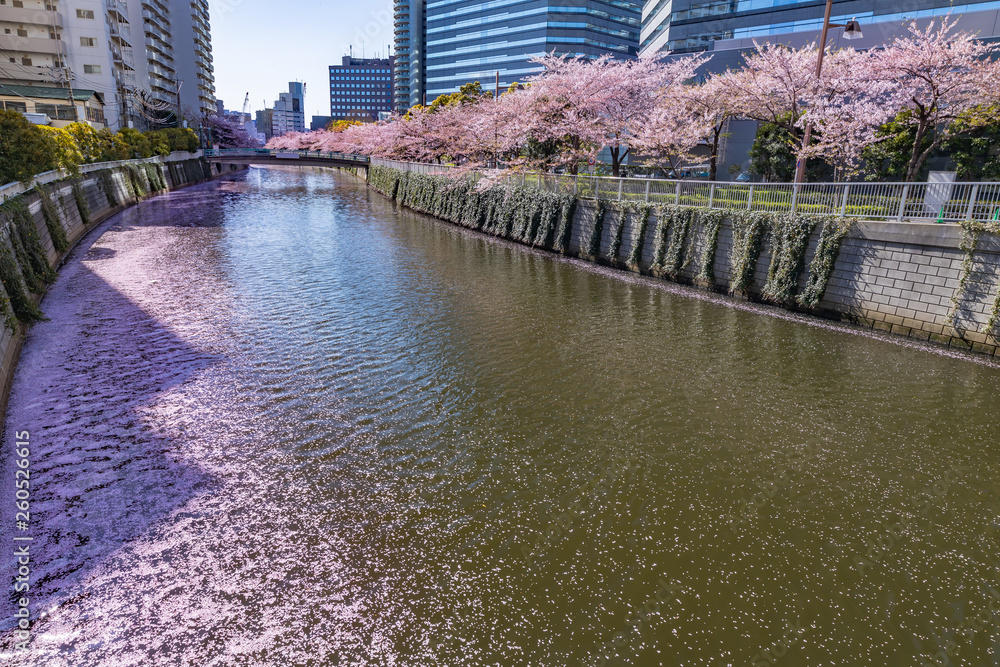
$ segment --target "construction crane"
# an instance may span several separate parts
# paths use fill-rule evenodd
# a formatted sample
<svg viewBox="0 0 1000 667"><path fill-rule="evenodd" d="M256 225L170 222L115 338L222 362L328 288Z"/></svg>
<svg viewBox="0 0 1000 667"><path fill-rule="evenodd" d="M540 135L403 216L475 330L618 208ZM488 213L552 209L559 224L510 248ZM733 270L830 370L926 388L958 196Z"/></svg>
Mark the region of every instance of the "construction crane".
<svg viewBox="0 0 1000 667"><path fill-rule="evenodd" d="M246 116L248 113L248 109L250 102L249 92L247 92L245 98L242 109L242 116Z"/></svg>

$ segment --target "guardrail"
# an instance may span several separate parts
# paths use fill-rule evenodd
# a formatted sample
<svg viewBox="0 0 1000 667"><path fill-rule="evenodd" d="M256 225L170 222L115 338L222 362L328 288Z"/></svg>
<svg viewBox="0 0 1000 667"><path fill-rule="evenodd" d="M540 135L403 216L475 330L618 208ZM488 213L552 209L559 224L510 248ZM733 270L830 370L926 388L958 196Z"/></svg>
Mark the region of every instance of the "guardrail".
<svg viewBox="0 0 1000 667"><path fill-rule="evenodd" d="M275 149L235 148L237 149L206 149L204 153L206 158L243 157L272 157L278 159L294 159L298 158L325 159L340 161L346 161L369 164L369 157L362 155L333 152Z"/></svg>
<svg viewBox="0 0 1000 667"><path fill-rule="evenodd" d="M552 192L573 193L580 197L625 201L664 203L722 209L744 209L756 211L828 214L871 219L948 222L1000 220L1000 182L957 183L810 183L797 185L788 183L750 183L634 178L620 178L589 175L565 175L529 172L516 172L501 178L499 182L533 187ZM452 166L374 159L370 163L423 174L448 174Z"/></svg>
<svg viewBox="0 0 1000 667"><path fill-rule="evenodd" d="M156 156L152 157L85 164L79 167L79 173L84 174L109 168L113 168L130 164L138 164L152 162L170 163L201 157L201 151L191 152L184 152L178 151L165 156ZM71 173L62 169L45 172L37 175L29 183L15 182L0 186L0 203L31 189L35 184L44 184L64 179L72 175Z"/></svg>

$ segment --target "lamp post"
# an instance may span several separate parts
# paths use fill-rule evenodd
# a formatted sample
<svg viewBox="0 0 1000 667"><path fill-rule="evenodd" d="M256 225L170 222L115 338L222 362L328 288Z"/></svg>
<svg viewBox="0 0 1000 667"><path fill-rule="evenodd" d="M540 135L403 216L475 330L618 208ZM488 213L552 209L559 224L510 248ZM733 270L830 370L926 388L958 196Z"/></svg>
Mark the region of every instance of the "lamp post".
<svg viewBox="0 0 1000 667"><path fill-rule="evenodd" d="M816 69L816 78L820 78L825 52L828 32L829 28L845 28L843 36L846 40L860 39L863 35L859 22L853 19L844 24L831 24L830 22L833 0L827 0L826 5ZM804 182L806 163L806 158L799 158L797 162L794 183L799 184ZM812 123L808 122L805 129L801 148L805 149L810 143L812 131Z"/></svg>

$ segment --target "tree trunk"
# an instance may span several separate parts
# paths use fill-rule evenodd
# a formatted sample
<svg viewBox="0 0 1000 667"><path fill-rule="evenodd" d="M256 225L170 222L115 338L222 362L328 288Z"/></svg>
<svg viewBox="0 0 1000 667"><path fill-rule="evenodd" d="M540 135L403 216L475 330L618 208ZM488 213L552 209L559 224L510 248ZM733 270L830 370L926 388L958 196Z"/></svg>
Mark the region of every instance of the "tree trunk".
<svg viewBox="0 0 1000 667"><path fill-rule="evenodd" d="M717 171L718 151L722 127L721 123L713 128L713 139L711 148L709 178L709 181L717 181Z"/></svg>
<svg viewBox="0 0 1000 667"><path fill-rule="evenodd" d="M612 168L614 177L619 177L620 173L620 160L619 155L620 147L609 147L610 152L612 160Z"/></svg>
<svg viewBox="0 0 1000 667"><path fill-rule="evenodd" d="M920 150L920 145L929 128L928 120L922 118L918 124L910 160L907 167L906 182L914 182L929 152Z"/></svg>

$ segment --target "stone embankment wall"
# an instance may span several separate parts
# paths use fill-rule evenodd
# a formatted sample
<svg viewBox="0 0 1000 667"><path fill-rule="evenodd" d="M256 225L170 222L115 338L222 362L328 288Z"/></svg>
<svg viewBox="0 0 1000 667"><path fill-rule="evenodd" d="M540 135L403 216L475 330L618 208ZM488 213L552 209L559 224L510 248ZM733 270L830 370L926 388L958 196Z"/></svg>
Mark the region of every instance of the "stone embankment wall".
<svg viewBox="0 0 1000 667"><path fill-rule="evenodd" d="M46 285L55 279L55 270L69 251L85 234L110 216L150 196L203 181L245 167L233 165L210 164L202 158L176 154L165 158L114 166L35 187L0 204L0 305L0 415L4 415L15 368L27 328L41 314L37 305L44 293Z"/></svg>
<svg viewBox="0 0 1000 667"><path fill-rule="evenodd" d="M504 191L498 187L482 192L447 184L440 178L373 166L367 182L377 190L411 208L471 228L536 247L743 298L762 301L828 318L840 319L905 336L996 355L1000 333L1000 237L995 226L968 230L958 225L856 221L800 215L719 211L637 203L625 205L515 188Z"/></svg>

